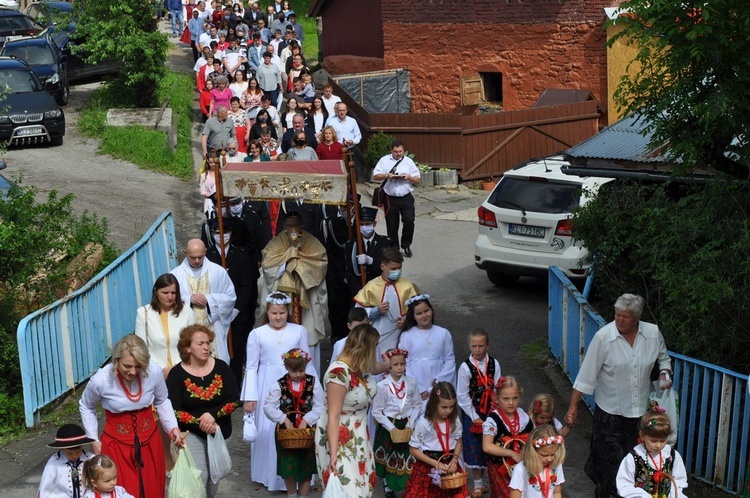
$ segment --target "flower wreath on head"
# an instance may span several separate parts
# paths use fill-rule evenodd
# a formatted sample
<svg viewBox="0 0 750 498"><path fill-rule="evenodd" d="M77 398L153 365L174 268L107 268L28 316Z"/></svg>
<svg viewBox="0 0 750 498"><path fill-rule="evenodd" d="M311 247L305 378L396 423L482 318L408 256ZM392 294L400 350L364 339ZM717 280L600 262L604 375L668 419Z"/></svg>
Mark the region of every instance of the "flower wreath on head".
<svg viewBox="0 0 750 498"><path fill-rule="evenodd" d="M504 376L501 376L498 380L495 386L496 389L499 390L504 388L504 386L508 379Z"/></svg>
<svg viewBox="0 0 750 498"><path fill-rule="evenodd" d="M384 356L388 359L392 358L390 357L401 355L405 357L403 358L408 358L409 353L407 350L398 348L391 348L384 353Z"/></svg>
<svg viewBox="0 0 750 498"><path fill-rule="evenodd" d="M564 438L560 435L556 435L537 439L533 441L533 446L538 449L546 446L556 444L558 445L564 443Z"/></svg>
<svg viewBox="0 0 750 498"><path fill-rule="evenodd" d="M266 297L266 303L278 305L288 305L292 303L291 297L286 294L278 292L270 294Z"/></svg>
<svg viewBox="0 0 750 498"><path fill-rule="evenodd" d="M308 353L303 350L299 348L295 348L286 352L281 355L282 360L290 359L303 358L308 362L312 361L312 357Z"/></svg>
<svg viewBox="0 0 750 498"><path fill-rule="evenodd" d="M417 302L421 301L425 301L430 299L430 295L426 294L418 294L408 299L405 303L407 307Z"/></svg>

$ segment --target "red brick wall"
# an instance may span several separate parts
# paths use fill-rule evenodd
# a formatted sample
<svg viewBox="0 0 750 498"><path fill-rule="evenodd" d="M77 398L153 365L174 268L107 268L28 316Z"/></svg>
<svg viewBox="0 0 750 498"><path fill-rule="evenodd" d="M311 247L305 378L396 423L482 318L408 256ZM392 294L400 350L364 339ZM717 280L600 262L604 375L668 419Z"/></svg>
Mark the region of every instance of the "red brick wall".
<svg viewBox="0 0 750 498"><path fill-rule="evenodd" d="M532 106L545 88L590 89L601 102L605 103L607 91L605 36L601 23L590 22L583 24L506 24L495 28L484 25L461 25L459 30L455 24L384 24L385 68L390 69L405 67L409 69L412 99L412 111L417 112L451 112L461 104L460 77L475 74L479 68L492 67L503 74L503 104L505 109L513 110Z"/></svg>

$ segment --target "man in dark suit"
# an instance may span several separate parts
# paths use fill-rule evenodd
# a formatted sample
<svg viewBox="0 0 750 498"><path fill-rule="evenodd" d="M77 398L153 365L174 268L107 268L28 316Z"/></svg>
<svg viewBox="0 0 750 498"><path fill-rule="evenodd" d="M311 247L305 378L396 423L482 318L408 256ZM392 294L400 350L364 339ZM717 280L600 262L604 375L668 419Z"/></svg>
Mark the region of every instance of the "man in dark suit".
<svg viewBox="0 0 750 498"><path fill-rule="evenodd" d="M305 117L300 113L293 116L293 127L285 133L282 138L281 145L282 152L286 153L292 146L292 141L295 134L300 130L304 130L307 140L307 145L316 150L318 143L315 137L315 133L314 129L308 126L305 126Z"/></svg>
<svg viewBox="0 0 750 498"><path fill-rule="evenodd" d="M254 286L257 301L257 282L259 274L257 262L253 263L246 252L232 243L232 221L226 217L223 221L224 235L224 249L228 275L233 284L237 298L234 307L240 312L231 323L231 336L232 358L230 362L230 366L239 384L243 378L243 367L245 360L247 339L254 325L255 304L252 300ZM222 264L220 249L220 242L221 236L219 232L218 219L213 219L208 223L213 245L206 253L207 258L218 265Z"/></svg>
<svg viewBox="0 0 750 498"><path fill-rule="evenodd" d="M384 248L397 245L391 239L386 236L375 233L376 220L378 209L364 206L360 211L360 229L363 238L364 250L360 250L355 240L346 243L346 258L347 281L353 296L362 288L359 264L365 265L365 273L367 282L381 275L380 258L381 253Z"/></svg>
<svg viewBox="0 0 750 498"><path fill-rule="evenodd" d="M250 25L262 18L265 20L267 17L264 12L260 8L258 2L253 2L250 8L244 11L243 19Z"/></svg>

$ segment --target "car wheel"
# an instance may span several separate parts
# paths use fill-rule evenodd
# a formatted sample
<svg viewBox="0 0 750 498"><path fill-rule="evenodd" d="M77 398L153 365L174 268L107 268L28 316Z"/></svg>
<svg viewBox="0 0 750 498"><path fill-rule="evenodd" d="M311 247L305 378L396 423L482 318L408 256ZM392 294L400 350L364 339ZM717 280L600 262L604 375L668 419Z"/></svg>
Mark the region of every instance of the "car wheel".
<svg viewBox="0 0 750 498"><path fill-rule="evenodd" d="M66 84L58 95L57 101L58 105L63 106L67 105L69 101L69 99L70 89L68 84Z"/></svg>
<svg viewBox="0 0 750 498"><path fill-rule="evenodd" d="M54 146L59 146L63 145L63 141L64 137L61 135L57 136L51 137L51 144Z"/></svg>
<svg viewBox="0 0 750 498"><path fill-rule="evenodd" d="M491 283L498 287L508 287L513 285L519 280L520 276L516 275L508 274L499 272L487 271L487 276Z"/></svg>

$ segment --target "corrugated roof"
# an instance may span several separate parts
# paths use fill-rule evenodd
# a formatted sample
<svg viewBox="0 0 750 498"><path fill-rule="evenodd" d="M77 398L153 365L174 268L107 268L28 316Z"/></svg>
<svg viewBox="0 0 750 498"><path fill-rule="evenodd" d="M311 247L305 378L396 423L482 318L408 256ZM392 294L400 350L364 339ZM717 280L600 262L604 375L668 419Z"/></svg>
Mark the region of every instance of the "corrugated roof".
<svg viewBox="0 0 750 498"><path fill-rule="evenodd" d="M605 128L595 135L566 151L565 156L571 159L596 159L618 161L627 161L637 163L668 163L673 164L678 161L668 158L661 149L654 149L648 145L653 134L649 133L643 134L646 126L644 119L636 115L631 115Z"/></svg>
<svg viewBox="0 0 750 498"><path fill-rule="evenodd" d="M546 88L542 94L532 107L534 108L547 107L566 104L582 102L595 99L591 90L581 89L570 89Z"/></svg>

